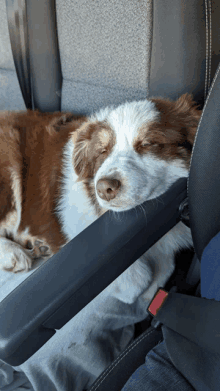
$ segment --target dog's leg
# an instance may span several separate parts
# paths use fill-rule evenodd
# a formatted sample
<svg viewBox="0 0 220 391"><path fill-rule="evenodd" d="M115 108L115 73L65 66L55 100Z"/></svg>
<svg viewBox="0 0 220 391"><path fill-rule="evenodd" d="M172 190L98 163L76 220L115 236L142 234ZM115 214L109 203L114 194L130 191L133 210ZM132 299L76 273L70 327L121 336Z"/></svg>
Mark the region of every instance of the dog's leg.
<svg viewBox="0 0 220 391"><path fill-rule="evenodd" d="M6 238L2 237L0 237L0 269L7 271L10 271L16 273L22 271L27 271L31 269L32 263L32 259L30 255L28 254L28 250L26 250L19 245L19 244L12 241Z"/></svg>
<svg viewBox="0 0 220 391"><path fill-rule="evenodd" d="M153 279L147 290L143 293L141 297L147 308L150 303L157 292L159 288L163 288L164 287L171 276L175 269L175 259L173 254L167 255L162 255L162 253L160 259L156 260L154 275ZM161 260L162 262L159 261Z"/></svg>

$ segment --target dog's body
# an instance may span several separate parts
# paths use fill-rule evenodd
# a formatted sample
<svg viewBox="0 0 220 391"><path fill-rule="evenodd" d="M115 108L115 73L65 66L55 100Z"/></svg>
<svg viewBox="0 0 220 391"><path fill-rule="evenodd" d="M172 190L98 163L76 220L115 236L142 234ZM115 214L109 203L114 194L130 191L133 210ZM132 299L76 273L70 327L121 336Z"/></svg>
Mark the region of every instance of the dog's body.
<svg viewBox="0 0 220 391"><path fill-rule="evenodd" d="M127 103L116 108L107 108L90 117L78 117L64 113L44 114L36 112L13 113L3 112L0 117L0 145L1 149L0 166L0 268L14 272L30 269L35 258L43 257L47 259L101 215L109 209L118 212L137 207L145 201L160 196L180 177L187 177L192 147L200 115L199 111L195 108L191 98L186 94L176 102L158 99ZM177 249L192 246L192 240L189 228L180 222L109 286L121 300L131 304L147 285L147 298L151 299L159 286L163 286L174 270L174 254Z"/></svg>

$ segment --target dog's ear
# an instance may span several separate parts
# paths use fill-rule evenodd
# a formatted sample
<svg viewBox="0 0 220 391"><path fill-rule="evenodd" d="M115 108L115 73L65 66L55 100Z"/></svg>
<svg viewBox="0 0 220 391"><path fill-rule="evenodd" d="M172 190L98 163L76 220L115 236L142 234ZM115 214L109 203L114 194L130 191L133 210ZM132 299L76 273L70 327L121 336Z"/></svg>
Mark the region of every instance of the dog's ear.
<svg viewBox="0 0 220 391"><path fill-rule="evenodd" d="M78 176L78 181L80 181L90 176L91 174L91 168L92 170L91 163L89 157L89 146L91 138L90 125L87 121L82 126L78 128L74 134L73 133L74 138L73 143L74 141L73 163L75 172Z"/></svg>
<svg viewBox="0 0 220 391"><path fill-rule="evenodd" d="M191 94L185 93L184 95L180 96L180 97L175 103L174 108L174 112L175 114L183 124L184 129L185 127L186 137L186 142L190 144L192 146L194 142L195 137L197 128L201 114L201 110L198 110L198 106L195 101L194 102Z"/></svg>
<svg viewBox="0 0 220 391"><path fill-rule="evenodd" d="M176 103L176 109L178 109L183 112L185 112L189 110L191 108L195 106L195 102L194 102L191 94L187 93L185 93L178 98L175 103Z"/></svg>
<svg viewBox="0 0 220 391"><path fill-rule="evenodd" d="M189 147L192 148L198 124L201 114L201 110L198 110L198 107L190 94L186 93L178 98L175 102L168 99L158 98L153 98L151 99L160 113L160 123L164 128L176 130L178 132L183 135L183 141L186 145L188 143Z"/></svg>

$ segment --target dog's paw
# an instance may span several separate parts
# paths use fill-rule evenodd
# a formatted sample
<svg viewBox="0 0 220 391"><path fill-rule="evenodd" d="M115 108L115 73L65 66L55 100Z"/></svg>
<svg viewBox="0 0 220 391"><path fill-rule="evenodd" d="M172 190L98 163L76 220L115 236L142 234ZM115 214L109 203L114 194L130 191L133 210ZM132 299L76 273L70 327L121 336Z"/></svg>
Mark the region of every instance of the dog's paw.
<svg viewBox="0 0 220 391"><path fill-rule="evenodd" d="M30 241L29 239L25 246L25 251L29 254L32 259L38 259L42 257L49 257L51 256L51 252L49 246L42 240L38 240L39 239L35 240Z"/></svg>
<svg viewBox="0 0 220 391"><path fill-rule="evenodd" d="M18 244L11 241L5 238L0 238L0 269L7 271L9 271L15 273L23 271L27 272L27 271L31 269L32 264L32 260L31 258Z"/></svg>

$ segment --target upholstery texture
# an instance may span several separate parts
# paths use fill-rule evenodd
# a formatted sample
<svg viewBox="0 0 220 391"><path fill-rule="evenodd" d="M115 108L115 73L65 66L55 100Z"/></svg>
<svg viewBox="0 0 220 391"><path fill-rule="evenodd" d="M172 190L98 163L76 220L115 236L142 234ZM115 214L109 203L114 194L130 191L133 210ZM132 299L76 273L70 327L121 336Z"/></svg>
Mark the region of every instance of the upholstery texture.
<svg viewBox="0 0 220 391"><path fill-rule="evenodd" d="M108 105L117 105L128 100L145 99L148 94L152 32L152 0L143 0L136 2L128 2L124 0L92 1L82 0L70 1L57 0L57 17L58 33L63 77L62 100L62 110L69 110L79 113L90 113Z"/></svg>
<svg viewBox="0 0 220 391"><path fill-rule="evenodd" d="M14 64L11 48L8 27L7 20L6 7L5 0L0 0L0 110L24 110L25 106L18 82Z"/></svg>
<svg viewBox="0 0 220 391"><path fill-rule="evenodd" d="M20 88L18 81L17 76L15 71L11 70L0 69L0 110L14 110L12 111L24 110L26 109L24 101L21 93Z"/></svg>
<svg viewBox="0 0 220 391"><path fill-rule="evenodd" d="M136 2L128 2L124 0L109 0L105 2L98 0L90 2L86 0L78 0L74 1L68 0L57 0L57 13L58 35L60 49L63 79L62 98L62 110L86 114L97 110L107 105L117 105L126 101L145 99L148 95L150 71L150 60L152 37L152 0L143 0ZM0 0L0 74L3 78L0 85L2 89L0 96L0 109L24 109L24 104L22 96L19 90L19 85L14 80L16 76L10 44L7 22L5 0ZM11 72L7 74L6 70Z"/></svg>

